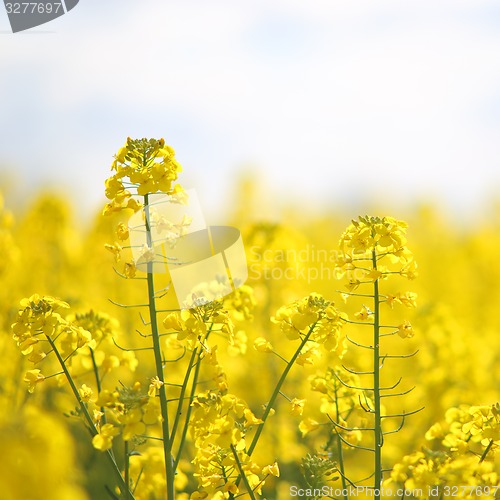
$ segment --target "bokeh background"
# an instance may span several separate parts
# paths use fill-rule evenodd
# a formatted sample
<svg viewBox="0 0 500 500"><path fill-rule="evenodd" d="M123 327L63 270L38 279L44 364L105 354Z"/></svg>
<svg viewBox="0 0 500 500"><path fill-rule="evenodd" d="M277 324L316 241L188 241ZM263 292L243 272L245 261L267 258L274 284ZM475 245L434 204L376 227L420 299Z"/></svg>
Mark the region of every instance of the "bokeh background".
<svg viewBox="0 0 500 500"><path fill-rule="evenodd" d="M206 209L218 216L225 211L241 172L258 179L263 193L272 194L274 209L281 203L315 207L357 205L376 198L400 205L431 198L462 221L485 217L499 184L500 78L500 6L494 0L342 1L259 0L244 2L194 0L189 2L116 0L100 1L82 0L74 10L51 23L12 36L4 9L0 9L0 94L0 152L1 184L8 189L10 204L20 204L39 186L56 186L70 191L80 212L86 214L102 204L102 183L114 153L127 137L164 137L175 147L191 186L202 190Z"/></svg>

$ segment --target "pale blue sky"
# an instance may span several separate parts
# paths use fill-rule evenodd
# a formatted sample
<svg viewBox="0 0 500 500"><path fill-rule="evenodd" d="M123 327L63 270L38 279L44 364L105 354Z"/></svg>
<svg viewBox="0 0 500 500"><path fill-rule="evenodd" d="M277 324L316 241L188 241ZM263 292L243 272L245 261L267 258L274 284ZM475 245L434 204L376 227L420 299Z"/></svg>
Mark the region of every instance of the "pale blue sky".
<svg viewBox="0 0 500 500"><path fill-rule="evenodd" d="M128 136L164 137L176 150L190 186L196 188L209 211L216 212L244 166L257 165L267 187L266 201L296 199L299 204L347 203L373 197L390 197L401 201L431 197L462 213L471 213L486 199L494 195L500 185L500 4L493 0L314 0L259 0L247 1L81 0L78 6L64 17L26 33L8 34L7 16L0 8L0 177L5 178L8 170L17 196L53 182L69 186L83 212L99 205L112 156Z"/></svg>

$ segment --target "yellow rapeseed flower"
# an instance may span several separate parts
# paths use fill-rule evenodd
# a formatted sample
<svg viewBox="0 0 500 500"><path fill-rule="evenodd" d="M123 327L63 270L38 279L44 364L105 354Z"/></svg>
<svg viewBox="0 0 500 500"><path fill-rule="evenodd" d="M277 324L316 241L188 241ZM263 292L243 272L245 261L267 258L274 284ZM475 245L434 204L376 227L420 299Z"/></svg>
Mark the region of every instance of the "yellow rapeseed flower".
<svg viewBox="0 0 500 500"><path fill-rule="evenodd" d="M93 437L92 443L95 448L101 451L105 451L111 449L112 447L113 438L120 433L118 428L111 424L109 423L103 425L100 429L99 433Z"/></svg>

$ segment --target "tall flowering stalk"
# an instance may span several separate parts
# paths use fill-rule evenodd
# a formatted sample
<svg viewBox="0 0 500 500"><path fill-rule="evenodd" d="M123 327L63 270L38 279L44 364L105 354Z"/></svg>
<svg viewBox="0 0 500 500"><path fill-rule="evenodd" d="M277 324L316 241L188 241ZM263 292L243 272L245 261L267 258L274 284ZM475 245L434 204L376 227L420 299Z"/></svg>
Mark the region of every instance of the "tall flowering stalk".
<svg viewBox="0 0 500 500"><path fill-rule="evenodd" d="M163 360L158 323L155 284L153 271L154 249L152 234L149 195L160 191L168 196L183 191L179 185L172 185L181 170L180 164L176 161L173 149L162 140L133 140L129 138L125 146L118 151L112 166L116 173L106 180L106 195L111 201L104 209L104 215L126 209L139 210L143 205L146 236L145 253L151 253L151 259L146 256L147 264L147 285L150 326L155 368L156 372L155 384L160 400L162 435L164 453L167 496L169 500L175 498L174 479L174 458L172 452L172 437L170 431L167 395L163 367ZM127 277L135 277L135 262L129 262L125 264L124 272ZM126 239L129 233L122 223L117 229L117 238ZM142 205L138 200L139 195L143 199Z"/></svg>
<svg viewBox="0 0 500 500"><path fill-rule="evenodd" d="M382 354L382 341L384 337L399 335L402 339L414 336L411 324L406 320L398 325L383 324L381 307L384 303L392 309L396 303L411 307L416 307L416 294L411 292L381 293L382 282L398 276L412 280L416 277L417 267L412 254L406 246L406 234L407 224L390 217L379 218L365 216L353 221L341 237L338 276L347 280L347 291L343 294L345 299L351 296L360 298L363 302L361 309L355 314L355 319L347 322L358 325L369 325L373 332L371 345L347 336L347 340L354 346L372 351L372 369L368 371L359 371L343 366L350 373L361 376L371 376L372 384L367 387L354 386L347 383L336 373L338 380L346 387L364 392L368 391L372 393L372 401L366 398L362 408L373 417L373 427L364 429L373 432L373 447L364 449L374 453L374 497L379 499L384 473L382 452L384 444L384 437L401 429L407 416L421 410L391 414L385 414L381 399L405 395L411 391L391 392L401 383L401 378L391 385L384 386L381 381L381 373L386 360L413 356L417 352L407 355ZM400 424L396 430L384 431L384 421L391 418L400 418ZM333 421L336 428L341 431L356 431L340 424ZM366 305L366 301L371 301L370 306Z"/></svg>

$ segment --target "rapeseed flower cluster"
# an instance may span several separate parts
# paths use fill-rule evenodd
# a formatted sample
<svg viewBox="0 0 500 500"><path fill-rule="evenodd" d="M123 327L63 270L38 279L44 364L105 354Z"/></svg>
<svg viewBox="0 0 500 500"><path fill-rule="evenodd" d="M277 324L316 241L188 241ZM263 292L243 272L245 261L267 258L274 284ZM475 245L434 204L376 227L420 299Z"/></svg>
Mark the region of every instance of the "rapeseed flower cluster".
<svg viewBox="0 0 500 500"><path fill-rule="evenodd" d="M254 462L246 452L247 448L246 435L254 427L263 423L261 419L257 418L244 401L229 393L222 395L220 393L208 392L197 395L192 404L194 408L191 431L197 452L193 462L196 471L195 476L199 478L200 488L194 498L229 498L229 493L235 495L241 492L236 482L242 470L246 475L246 482L256 493L260 493L265 483L266 476L270 474L276 476L280 475L278 465L267 465L263 467Z"/></svg>
<svg viewBox="0 0 500 500"><path fill-rule="evenodd" d="M413 281L417 276L417 266L412 253L406 245L406 233L408 225L391 217L361 217L353 221L340 238L340 251L337 266L337 275L339 279L345 278L348 283L346 287L349 292L356 290L361 284L373 282L379 279L385 280L392 274L396 274ZM414 305L415 295L404 296L403 301L400 296L388 297L389 304L402 303Z"/></svg>
<svg viewBox="0 0 500 500"><path fill-rule="evenodd" d="M143 139L135 140L128 138L126 143L117 153L111 167L115 174L106 180L106 197L111 200L106 206L103 213L106 215L128 209L135 211L141 208L141 204L133 196L134 194L142 196L160 191L167 194L180 194L184 190L178 185L172 185L182 170L180 165L175 158L175 153L172 147L166 145L163 139L157 140L153 139L149 140ZM127 239L128 231L124 225L118 225L117 230L118 239Z"/></svg>
<svg viewBox="0 0 500 500"><path fill-rule="evenodd" d="M16 322L12 324L13 337L22 354L35 366L39 365L51 352L57 352L57 356L64 358L68 366L72 357L81 349L85 347L92 348L97 344L89 332L80 326L69 321L62 317L58 311L69 308L67 303L49 296L41 297L36 294L21 301ZM46 378L38 367L26 372L24 380L28 385L29 392L33 392L37 384L43 382Z"/></svg>
<svg viewBox="0 0 500 500"><path fill-rule="evenodd" d="M425 434L426 444L421 450L404 457L401 462L395 465L386 484L389 488L394 485L424 492L421 498L430 498L434 495L457 496L470 499L479 497L496 498L499 482L498 465L499 461L498 448L500 441L500 405L497 403L490 406L474 406L464 405L447 409L444 421L435 423Z"/></svg>
<svg viewBox="0 0 500 500"><path fill-rule="evenodd" d="M271 321L279 325L282 332L289 340L295 340L303 338L307 335L307 341L304 347L306 350L311 343L324 346L327 351L335 353L341 358L345 350L345 340L342 336L342 329L347 319L347 315L336 309L333 303L326 301L323 297L314 293L306 297L287 306L280 307Z"/></svg>

